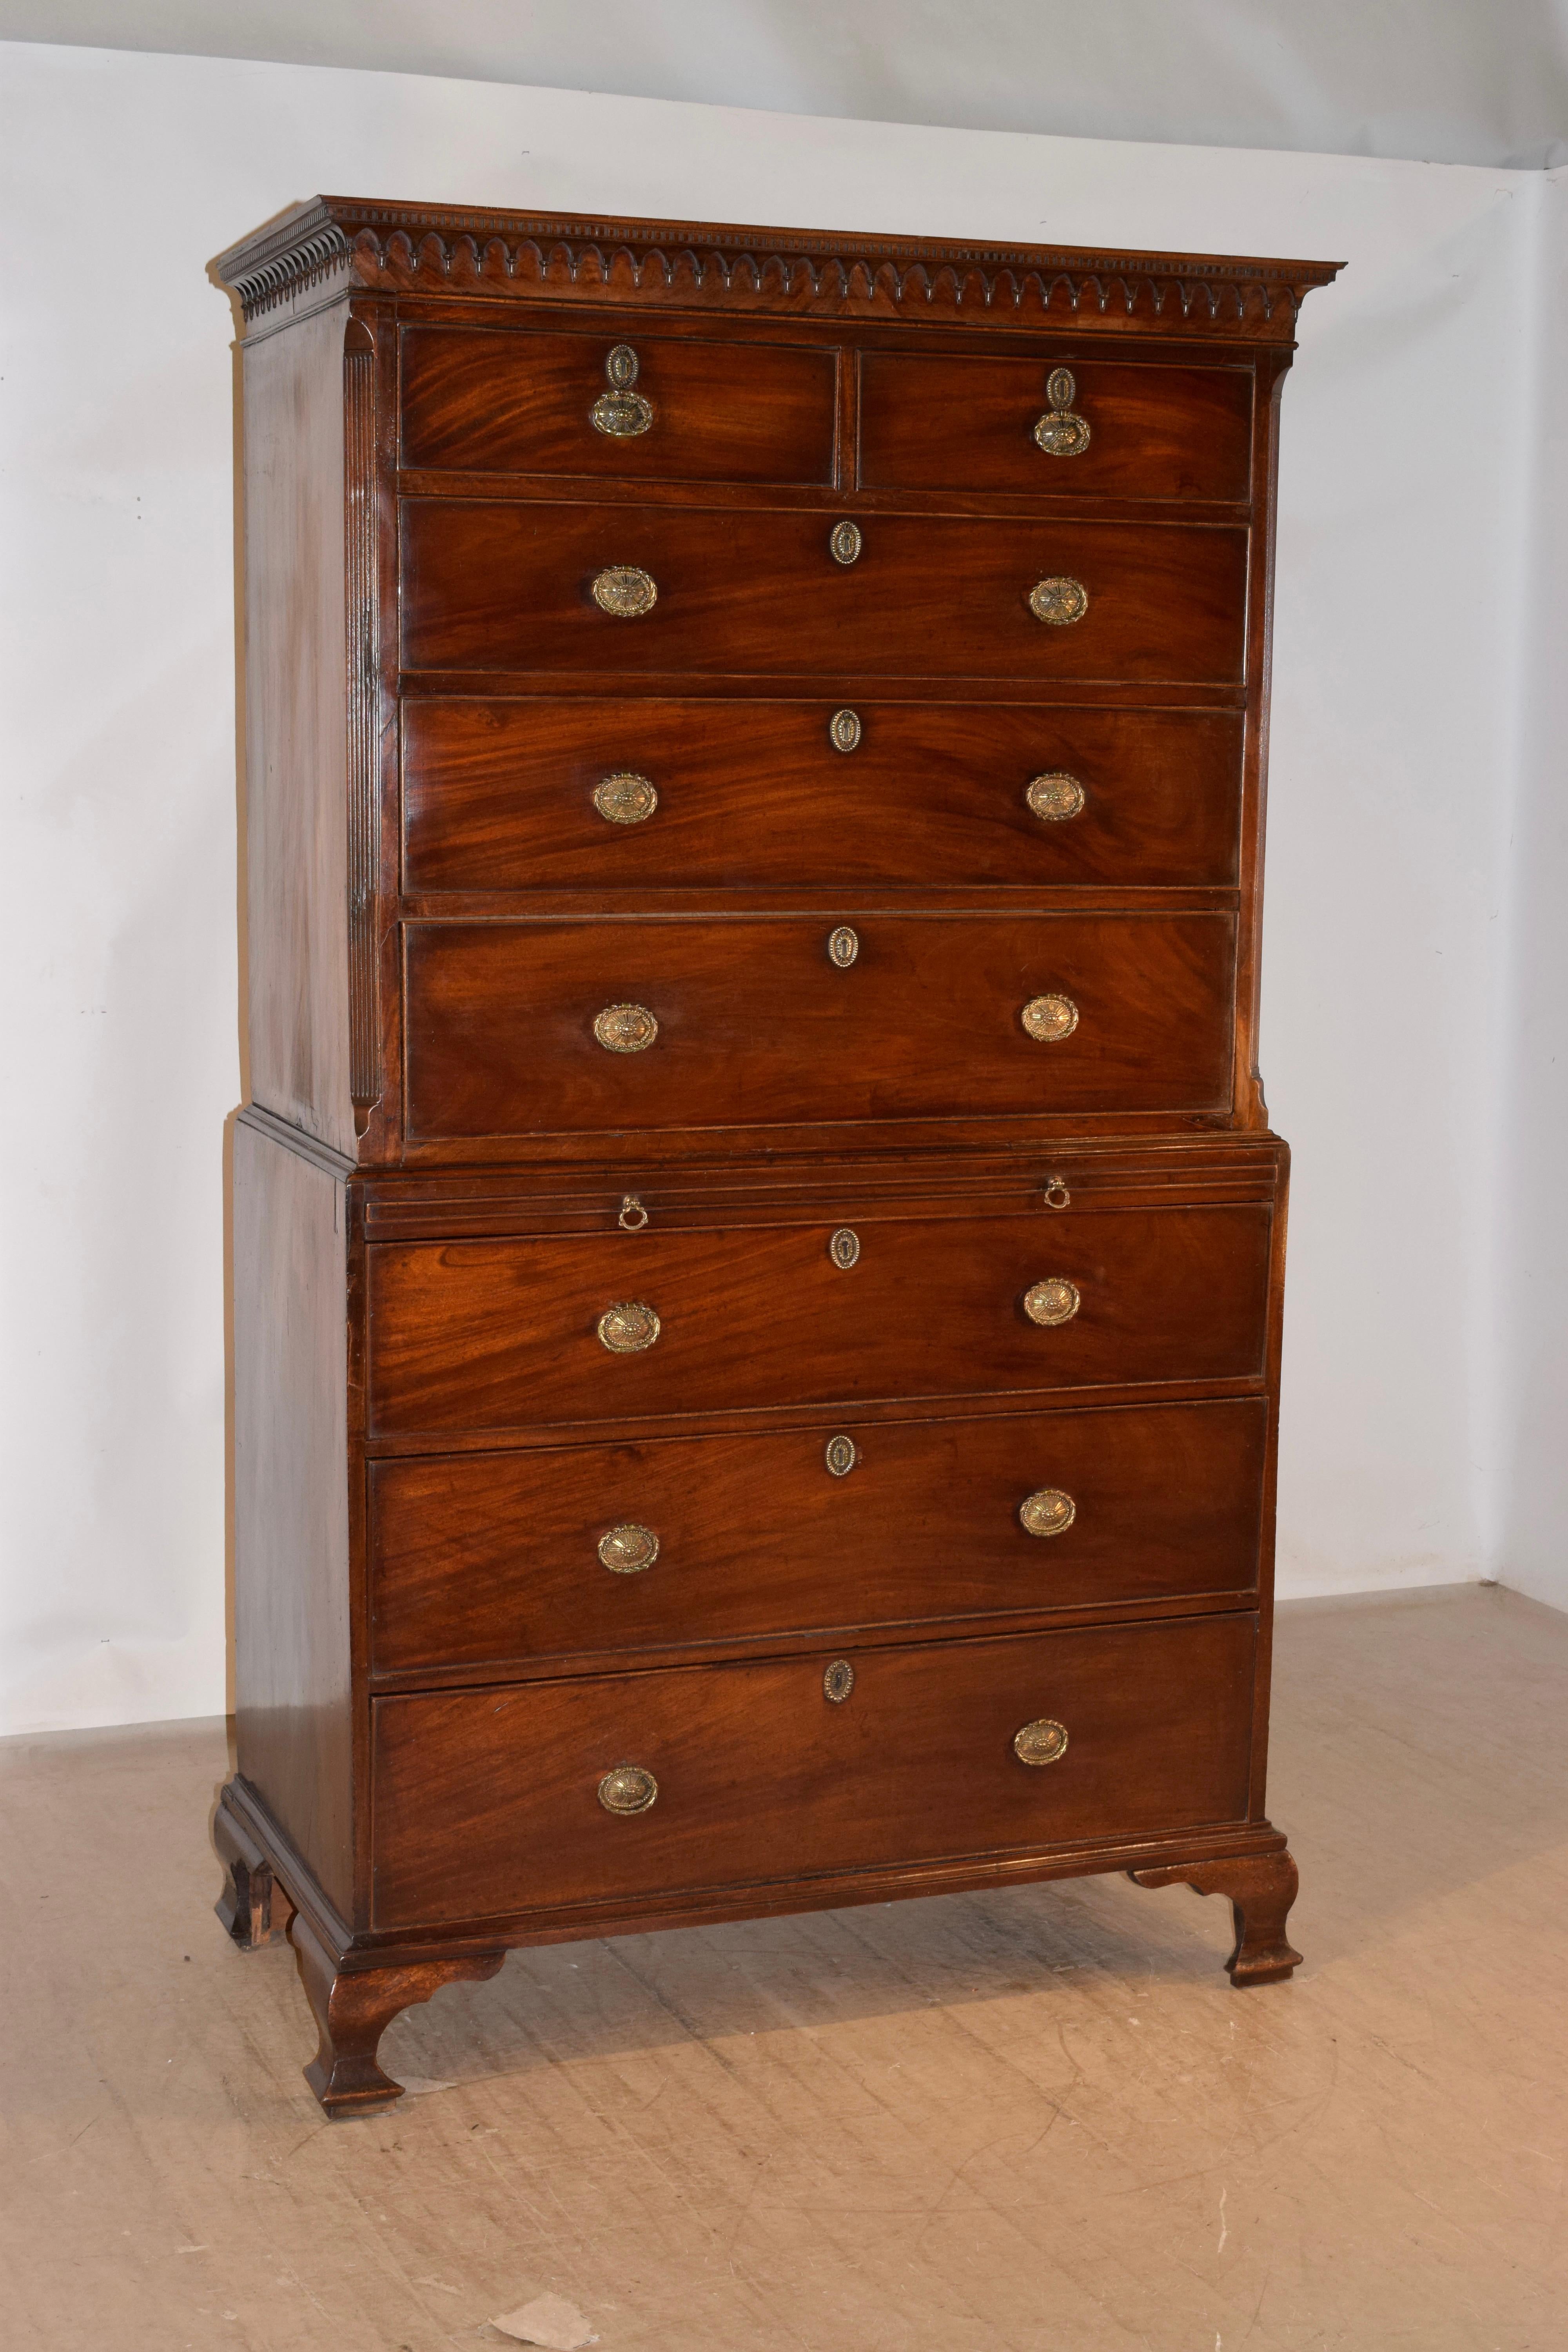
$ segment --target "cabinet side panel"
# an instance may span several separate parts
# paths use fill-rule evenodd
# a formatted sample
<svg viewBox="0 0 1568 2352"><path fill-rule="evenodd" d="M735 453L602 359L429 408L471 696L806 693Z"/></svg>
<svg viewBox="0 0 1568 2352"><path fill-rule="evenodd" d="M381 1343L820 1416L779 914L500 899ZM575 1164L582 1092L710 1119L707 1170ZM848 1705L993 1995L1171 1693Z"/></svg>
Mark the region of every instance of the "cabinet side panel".
<svg viewBox="0 0 1568 2352"><path fill-rule="evenodd" d="M238 1765L345 1917L352 1905L353 1717L350 1636L345 1197L340 1180L241 1122L236 1132L234 1221L237 1732Z"/></svg>
<svg viewBox="0 0 1568 2352"><path fill-rule="evenodd" d="M344 310L333 309L246 349L243 398L246 568L248 1015L251 1090L254 1099L352 1158L356 1150L350 1067L346 762L347 755L344 482Z"/></svg>

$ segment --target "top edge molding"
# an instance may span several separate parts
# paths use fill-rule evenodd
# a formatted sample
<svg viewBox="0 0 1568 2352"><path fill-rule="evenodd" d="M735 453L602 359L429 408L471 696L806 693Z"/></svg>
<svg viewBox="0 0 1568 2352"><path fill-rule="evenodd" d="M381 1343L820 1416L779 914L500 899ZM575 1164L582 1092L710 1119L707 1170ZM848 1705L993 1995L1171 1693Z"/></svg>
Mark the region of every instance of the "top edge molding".
<svg viewBox="0 0 1568 2352"><path fill-rule="evenodd" d="M1305 294L1336 277L1342 263L1000 246L697 223L547 218L514 211L482 211L321 196L301 204L226 250L212 265L213 276L238 299L247 325L335 280L334 289L446 299L526 299L698 310L721 307L752 314L891 321L916 316L958 324L1072 327L1289 344Z"/></svg>

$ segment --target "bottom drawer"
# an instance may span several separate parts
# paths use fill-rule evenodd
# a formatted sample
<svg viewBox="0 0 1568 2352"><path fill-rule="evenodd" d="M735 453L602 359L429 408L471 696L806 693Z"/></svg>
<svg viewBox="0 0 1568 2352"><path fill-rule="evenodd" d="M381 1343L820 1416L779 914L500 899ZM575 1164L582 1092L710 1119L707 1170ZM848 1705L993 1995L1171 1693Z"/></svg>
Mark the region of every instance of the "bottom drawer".
<svg viewBox="0 0 1568 2352"><path fill-rule="evenodd" d="M1247 1810L1256 1621L1251 1615L848 1652L854 1685L838 1704L825 1693L830 1649L790 1658L377 1699L374 1704L375 1923L378 1927L454 1921L989 1853L1121 1838L1242 1820ZM1066 1751L1042 1766L1019 1761L1014 1737L1039 1718L1065 1727ZM607 1811L601 1787L622 1767L637 1768L619 1793L654 1796L635 1814Z"/></svg>

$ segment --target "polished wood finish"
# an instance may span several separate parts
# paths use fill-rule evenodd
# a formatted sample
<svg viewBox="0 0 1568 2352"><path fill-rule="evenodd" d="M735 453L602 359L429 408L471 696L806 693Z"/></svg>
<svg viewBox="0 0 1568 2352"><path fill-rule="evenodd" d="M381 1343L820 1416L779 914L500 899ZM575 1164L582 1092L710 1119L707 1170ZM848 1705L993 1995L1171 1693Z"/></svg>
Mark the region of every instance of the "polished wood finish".
<svg viewBox="0 0 1568 2352"><path fill-rule="evenodd" d="M217 1814L226 1927L245 1946L289 1927L322 2043L309 2079L330 2114L395 2096L375 2053L387 2019L453 1979L493 1974L507 1946L1120 1869L1227 1892L1237 1907L1237 1982L1286 1973L1292 1867L1265 1808L1286 1169L1257 1076L1259 887L1278 401L1300 301L1331 265L982 247L658 223L576 223L317 198L219 262L245 320L251 1089L236 1140L237 1772ZM1034 432L1047 405L1082 417L1076 454L1052 456ZM601 573L632 566L645 610L621 613Z"/></svg>

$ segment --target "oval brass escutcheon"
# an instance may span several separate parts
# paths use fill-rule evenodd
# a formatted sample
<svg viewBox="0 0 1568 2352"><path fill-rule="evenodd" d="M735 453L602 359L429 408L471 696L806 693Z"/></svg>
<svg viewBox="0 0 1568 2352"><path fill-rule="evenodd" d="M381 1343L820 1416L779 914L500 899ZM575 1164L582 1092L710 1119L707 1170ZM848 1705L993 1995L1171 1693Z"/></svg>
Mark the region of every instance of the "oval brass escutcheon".
<svg viewBox="0 0 1568 2352"><path fill-rule="evenodd" d="M636 1765L623 1764L605 1775L598 1785L598 1801L606 1811L618 1816L632 1816L645 1812L656 1802L658 1791L657 1780L651 1772Z"/></svg>
<svg viewBox="0 0 1568 2352"><path fill-rule="evenodd" d="M853 520L845 518L834 526L829 537L829 550L835 561L844 566L853 565L862 551L863 541L860 530Z"/></svg>
<svg viewBox="0 0 1568 2352"><path fill-rule="evenodd" d="M860 1244L858 1236L851 1228L839 1228L831 1235L828 1247L833 1263L842 1270L848 1270L856 1265L860 1255Z"/></svg>
<svg viewBox="0 0 1568 2352"><path fill-rule="evenodd" d="M640 362L633 347L621 343L613 348L605 361L605 372L610 389L597 399L589 414L595 428L612 438L633 438L648 430L654 420L654 411L646 397L633 389L638 378Z"/></svg>
<svg viewBox="0 0 1568 2352"><path fill-rule="evenodd" d="M634 772L619 772L605 776L593 789L592 799L595 809L607 823L622 825L633 825L645 822L658 810L659 795L651 779Z"/></svg>
<svg viewBox="0 0 1568 2352"><path fill-rule="evenodd" d="M659 1556L660 1545L657 1532L637 1523L623 1523L609 1529L601 1538L597 1547L598 1558L605 1569L618 1574L631 1574L643 1571L654 1565Z"/></svg>
<svg viewBox="0 0 1568 2352"><path fill-rule="evenodd" d="M1046 1538L1059 1535L1071 1527L1076 1517L1076 1502L1065 1490L1045 1488L1029 1495L1019 1507L1018 1516L1025 1531L1033 1537Z"/></svg>
<svg viewBox="0 0 1568 2352"><path fill-rule="evenodd" d="M862 721L853 709L846 708L834 713L829 722L830 740L835 749L845 753L852 751L859 745L862 734Z"/></svg>
<svg viewBox="0 0 1568 2352"><path fill-rule="evenodd" d="M593 1032L596 1042L606 1051L618 1054L630 1054L647 1050L659 1035L657 1017L647 1008L633 1003L618 1003L603 1008L594 1020Z"/></svg>
<svg viewBox="0 0 1568 2352"><path fill-rule="evenodd" d="M605 568L596 574L591 584L592 598L602 611L614 617L640 617L652 610L658 599L658 585L650 574L640 567L621 565Z"/></svg>
<svg viewBox="0 0 1568 2352"><path fill-rule="evenodd" d="M1026 1034L1037 1042L1059 1042L1073 1034L1079 1024L1079 1009L1073 999L1062 993L1047 993L1033 999L1022 1008L1020 1018Z"/></svg>
<svg viewBox="0 0 1568 2352"><path fill-rule="evenodd" d="M1088 593L1081 583L1068 576L1058 575L1041 579L1029 590L1027 599L1030 610L1038 620L1051 626L1068 626L1081 621L1089 606Z"/></svg>
<svg viewBox="0 0 1568 2352"><path fill-rule="evenodd" d="M848 1699L854 1687L855 1673L851 1662L839 1658L829 1664L823 1675L823 1689L825 1697L833 1705L840 1705Z"/></svg>
<svg viewBox="0 0 1568 2352"><path fill-rule="evenodd" d="M1031 1767L1041 1767L1058 1761L1068 1747L1068 1734L1064 1725L1055 1719L1040 1718L1025 1725L1016 1734L1013 1742L1014 1752L1021 1762Z"/></svg>
<svg viewBox="0 0 1568 2352"><path fill-rule="evenodd" d="M599 1317L595 1330L602 1344L611 1352L625 1354L642 1351L653 1346L660 1337L661 1322L658 1313L642 1301L624 1301L611 1306Z"/></svg>
<svg viewBox="0 0 1568 2352"><path fill-rule="evenodd" d="M1032 814L1042 823L1061 823L1076 817L1085 806L1086 793L1079 781L1066 772L1051 772L1036 777L1026 785L1024 797Z"/></svg>
<svg viewBox="0 0 1568 2352"><path fill-rule="evenodd" d="M1049 410L1036 422L1032 436L1044 453L1058 457L1070 457L1081 454L1089 445L1091 431L1087 419L1073 411L1072 403L1076 394L1076 383L1070 369L1060 365L1052 371L1046 384Z"/></svg>
<svg viewBox="0 0 1568 2352"><path fill-rule="evenodd" d="M827 950L831 961L839 969L846 970L854 964L859 953L860 944L857 932L850 926L840 926L830 934L827 943Z"/></svg>
<svg viewBox="0 0 1568 2352"><path fill-rule="evenodd" d="M855 1467L859 1458L858 1450L854 1442L847 1434L839 1433L829 1439L825 1450L825 1462L830 1474L840 1477L849 1474Z"/></svg>
<svg viewBox="0 0 1568 2352"><path fill-rule="evenodd" d="M1081 1298L1077 1286L1068 1277L1050 1276L1035 1283L1025 1295L1023 1304L1026 1318L1041 1328L1057 1328L1071 1320L1080 1309Z"/></svg>

